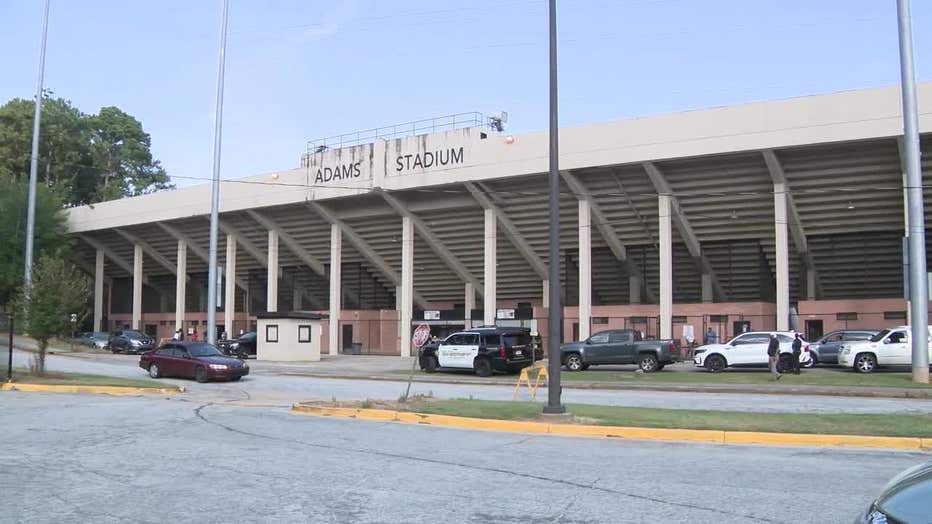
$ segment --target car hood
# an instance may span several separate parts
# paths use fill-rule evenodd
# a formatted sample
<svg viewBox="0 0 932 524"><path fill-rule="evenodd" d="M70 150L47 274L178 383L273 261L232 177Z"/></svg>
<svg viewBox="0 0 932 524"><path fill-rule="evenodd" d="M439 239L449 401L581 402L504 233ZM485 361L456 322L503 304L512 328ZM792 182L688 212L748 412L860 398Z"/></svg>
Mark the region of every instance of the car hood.
<svg viewBox="0 0 932 524"><path fill-rule="evenodd" d="M586 346L585 342L579 341L570 342L563 344L562 343L560 347L563 352L569 351L580 350Z"/></svg>
<svg viewBox="0 0 932 524"><path fill-rule="evenodd" d="M932 461L907 469L892 479L886 486L876 502L877 507L890 517L902 522L927 522L932 511Z"/></svg>
<svg viewBox="0 0 932 524"><path fill-rule="evenodd" d="M230 366L236 367L242 364L241 360L234 358L222 356L212 356L210 357L197 357L196 356L197 360L211 364L224 364Z"/></svg>
<svg viewBox="0 0 932 524"><path fill-rule="evenodd" d="M715 344L709 344L698 347L696 351L702 350L704 352L716 351L721 350L725 350L731 347L726 344L717 343Z"/></svg>

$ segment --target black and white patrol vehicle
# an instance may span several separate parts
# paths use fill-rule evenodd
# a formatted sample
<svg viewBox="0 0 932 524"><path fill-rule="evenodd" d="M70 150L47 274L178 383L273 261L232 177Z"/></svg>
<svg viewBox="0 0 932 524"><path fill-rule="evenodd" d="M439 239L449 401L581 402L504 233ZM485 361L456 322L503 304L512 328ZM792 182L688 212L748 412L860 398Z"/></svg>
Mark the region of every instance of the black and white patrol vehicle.
<svg viewBox="0 0 932 524"><path fill-rule="evenodd" d="M528 328L490 327L480 327L453 333L437 344L431 344L419 350L419 363L422 370L431 373L441 368L458 369L472 369L480 376L485 377L490 376L495 371L514 373L542 358L542 351Z"/></svg>

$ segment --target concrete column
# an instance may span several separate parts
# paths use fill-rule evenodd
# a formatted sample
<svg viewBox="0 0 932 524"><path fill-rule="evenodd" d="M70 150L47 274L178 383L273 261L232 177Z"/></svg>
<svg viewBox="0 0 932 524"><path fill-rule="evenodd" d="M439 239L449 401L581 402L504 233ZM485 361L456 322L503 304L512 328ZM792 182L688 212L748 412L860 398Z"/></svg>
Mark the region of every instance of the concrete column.
<svg viewBox="0 0 932 524"><path fill-rule="evenodd" d="M301 311L303 307L302 295L304 287L299 284L296 274L293 279L292 286L292 304L291 311Z"/></svg>
<svg viewBox="0 0 932 524"><path fill-rule="evenodd" d="M236 333L234 330L235 306L236 276L237 240L236 235L227 235L226 240L226 266L225 273L226 277L225 286L224 311L224 328L227 333L228 337L233 337Z"/></svg>
<svg viewBox="0 0 932 524"><path fill-rule="evenodd" d="M414 259L414 238L413 221L408 216L402 218L402 287L401 314L400 348L402 357L407 357L411 355L411 326L413 314L413 281Z"/></svg>
<svg viewBox="0 0 932 524"><path fill-rule="evenodd" d="M641 304L641 290L642 286L641 277L637 275L629 275L629 304Z"/></svg>
<svg viewBox="0 0 932 524"><path fill-rule="evenodd" d="M592 285L591 278L591 214L588 200L578 200L579 223L578 230L579 253L578 258L579 281L578 316L580 340L588 339L590 334L591 318Z"/></svg>
<svg viewBox="0 0 932 524"><path fill-rule="evenodd" d="M330 319L328 333L329 340L328 351L329 355L337 355L339 351L339 321L342 310L341 306L342 288L341 278L342 258L342 232L338 224L331 224L331 233L330 270L329 299L329 315Z"/></svg>
<svg viewBox="0 0 932 524"><path fill-rule="evenodd" d="M808 268L806 270L806 286L807 298L810 300L814 300L817 298L816 293L816 274L814 269Z"/></svg>
<svg viewBox="0 0 932 524"><path fill-rule="evenodd" d="M703 273L701 276L701 299L703 303L710 303L714 301L714 296L712 282L712 275L708 273Z"/></svg>
<svg viewBox="0 0 932 524"><path fill-rule="evenodd" d="M268 248L267 289L267 311L272 312L276 312L278 308L278 290L279 268L278 257L279 237L278 232L271 229L268 233Z"/></svg>
<svg viewBox="0 0 932 524"><path fill-rule="evenodd" d="M672 276L673 267L672 250L672 236L671 195L662 193L658 198L659 210L659 254L660 302L659 306L660 326L660 339L672 339L672 291L673 287Z"/></svg>
<svg viewBox="0 0 932 524"><path fill-rule="evenodd" d="M542 280L542 307L547 308L549 304L549 280Z"/></svg>
<svg viewBox="0 0 932 524"><path fill-rule="evenodd" d="M134 245L133 285L132 308L132 322L131 327L135 330L140 330L141 328L143 277L143 248L139 245Z"/></svg>
<svg viewBox="0 0 932 524"><path fill-rule="evenodd" d="M497 307L496 289L497 285L497 220L494 210L486 209L484 217L484 305L483 309L484 313L483 320L483 325L494 325Z"/></svg>
<svg viewBox="0 0 932 524"><path fill-rule="evenodd" d="M93 331L102 331L106 330L102 327L103 315L104 267L104 251L97 248L96 253L94 292L94 310Z"/></svg>
<svg viewBox="0 0 932 524"><path fill-rule="evenodd" d="M395 306L398 313L398 321L397 330L398 336L396 342L400 351L401 345L401 338L403 322L401 317L403 308L402 302L403 288L401 285L395 286L395 294L396 302Z"/></svg>
<svg viewBox="0 0 932 524"><path fill-rule="evenodd" d="M175 331L183 329L184 319L186 312L186 277L187 245L184 240L178 240L177 245L176 276L176 293L175 316Z"/></svg>
<svg viewBox="0 0 932 524"><path fill-rule="evenodd" d="M776 329L783 331L789 329L789 264L786 191L785 184L774 184L775 247L776 257Z"/></svg>
<svg viewBox="0 0 932 524"><path fill-rule="evenodd" d="M464 296L465 296L464 307L464 320L465 328L467 329L471 328L472 318L472 314L471 310L475 308L475 291L471 283L465 283Z"/></svg>

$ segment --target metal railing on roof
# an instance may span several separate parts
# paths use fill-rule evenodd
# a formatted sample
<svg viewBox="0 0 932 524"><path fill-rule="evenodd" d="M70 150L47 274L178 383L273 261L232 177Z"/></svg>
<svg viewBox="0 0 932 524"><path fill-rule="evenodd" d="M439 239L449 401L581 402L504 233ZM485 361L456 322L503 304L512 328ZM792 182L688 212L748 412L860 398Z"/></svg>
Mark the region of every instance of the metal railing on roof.
<svg viewBox="0 0 932 524"><path fill-rule="evenodd" d="M475 127L491 127L491 122L485 118L483 114L478 112L470 112L449 115L369 129L308 141L306 151L308 155L321 152L326 150L372 143L378 140L389 140L404 137L450 130Z"/></svg>

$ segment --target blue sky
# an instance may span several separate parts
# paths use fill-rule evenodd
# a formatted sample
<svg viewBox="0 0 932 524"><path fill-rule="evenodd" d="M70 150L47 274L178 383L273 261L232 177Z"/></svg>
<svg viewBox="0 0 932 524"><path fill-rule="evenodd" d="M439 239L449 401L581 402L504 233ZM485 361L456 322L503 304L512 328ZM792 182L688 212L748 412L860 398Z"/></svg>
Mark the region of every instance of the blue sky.
<svg viewBox="0 0 932 524"><path fill-rule="evenodd" d="M306 140L415 119L469 111L509 111L511 132L542 130L547 126L547 0L231 0L224 124L222 178L231 178L297 166ZM559 0L560 122L570 125L759 100L894 84L899 80L895 0ZM153 150L171 176L210 177L213 109L221 0L81 0L52 0L45 85L86 112L113 104L138 117L153 138ZM5 0L0 3L0 101L33 95L42 0ZM932 1L912 0L917 78L932 80ZM176 177L178 185L196 183Z"/></svg>

